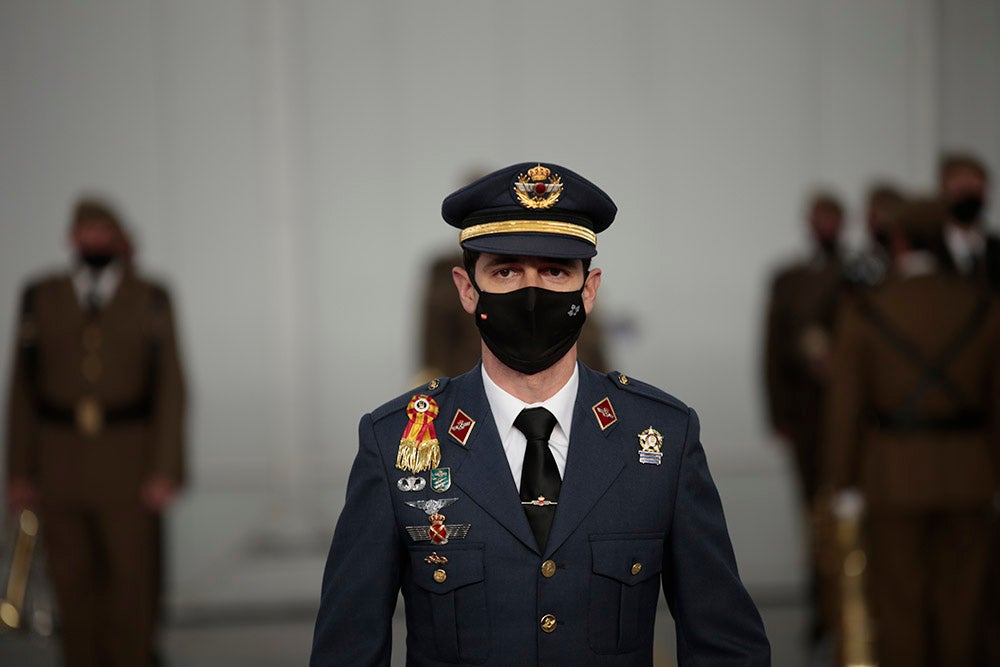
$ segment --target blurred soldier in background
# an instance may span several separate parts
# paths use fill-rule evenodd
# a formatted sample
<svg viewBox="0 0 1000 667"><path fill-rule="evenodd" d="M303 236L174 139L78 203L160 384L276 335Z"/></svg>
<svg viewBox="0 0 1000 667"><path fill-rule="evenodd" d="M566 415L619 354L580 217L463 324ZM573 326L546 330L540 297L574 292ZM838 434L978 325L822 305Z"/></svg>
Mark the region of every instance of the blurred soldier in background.
<svg viewBox="0 0 1000 667"><path fill-rule="evenodd" d="M779 270L773 279L768 308L764 361L770 423L777 436L790 446L802 500L809 522L811 573L810 590L813 606L813 618L809 640L815 649L831 621L830 597L823 580L812 517L819 481L821 416L829 369L829 345L839 295L843 280L844 266L839 245L844 216L843 207L837 198L827 193L818 193L811 198L808 209L808 222L813 248L811 257Z"/></svg>
<svg viewBox="0 0 1000 667"><path fill-rule="evenodd" d="M902 201L902 196L898 189L887 183L875 183L868 191L866 207L867 248L846 267L846 279L849 286L859 290L876 286L884 280L890 266L889 225L892 217Z"/></svg>
<svg viewBox="0 0 1000 667"><path fill-rule="evenodd" d="M1000 455L991 422L1000 412L1000 312L985 291L941 268L947 260L942 231L948 212L937 200L912 200L903 205L891 231L892 267L884 285L847 303L839 317L825 423L828 473L838 517L867 512L871 602L876 621L879 667L964 666L971 664L987 566L988 510L997 486Z"/></svg>
<svg viewBox="0 0 1000 667"><path fill-rule="evenodd" d="M163 288L138 276L131 264L131 245L115 210L104 201L83 198L74 208L69 237L75 255L73 269L30 283L23 292L10 396L7 448L7 502L12 510L37 507L48 550L49 568L62 621L63 653L69 667L99 665L130 667L148 665L153 656L157 532L156 517L171 503L182 481L184 389L169 296Z"/></svg>
<svg viewBox="0 0 1000 667"><path fill-rule="evenodd" d="M1000 289L1000 238L987 232L983 212L988 202L989 188L989 175L984 163L974 156L963 154L950 154L941 159L939 171L941 193L948 210L948 218L944 234L951 261L960 275L971 277L995 290Z"/></svg>

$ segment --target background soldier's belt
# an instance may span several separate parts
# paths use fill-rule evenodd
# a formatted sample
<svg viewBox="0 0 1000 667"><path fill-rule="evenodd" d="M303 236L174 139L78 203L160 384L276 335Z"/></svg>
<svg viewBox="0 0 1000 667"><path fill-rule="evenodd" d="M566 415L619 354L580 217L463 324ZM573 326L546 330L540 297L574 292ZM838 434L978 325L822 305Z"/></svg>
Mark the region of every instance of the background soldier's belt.
<svg viewBox="0 0 1000 667"><path fill-rule="evenodd" d="M961 413L953 416L941 417L925 417L919 416L903 417L877 412L873 415L876 423L881 430L900 432L959 432L980 431L985 429L988 423L985 413L977 412Z"/></svg>
<svg viewBox="0 0 1000 667"><path fill-rule="evenodd" d="M46 401L37 401L37 414L42 420L52 423L66 425L76 425L88 431L93 428L86 425L96 423L98 432L102 427L116 426L120 424L148 419L152 412L150 401L143 401L128 405L107 407L95 399L88 399L84 398L77 405L70 407Z"/></svg>

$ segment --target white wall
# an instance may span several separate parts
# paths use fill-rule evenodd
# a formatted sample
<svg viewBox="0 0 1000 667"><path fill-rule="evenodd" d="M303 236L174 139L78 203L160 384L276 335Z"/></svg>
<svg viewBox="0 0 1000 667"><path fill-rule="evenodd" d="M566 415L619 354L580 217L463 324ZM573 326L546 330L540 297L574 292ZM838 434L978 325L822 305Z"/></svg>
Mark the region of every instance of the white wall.
<svg viewBox="0 0 1000 667"><path fill-rule="evenodd" d="M608 320L633 323L635 334L613 340L612 356L623 370L675 393L698 409L746 577L763 585L795 578L794 513L784 461L762 425L757 356L766 275L776 261L801 248L801 197L816 183L834 187L856 207L866 183L875 175L922 187L930 185L940 138L975 145L983 136L997 165L997 92L974 111L958 100L983 90L962 78L971 67L981 80L997 73L997 4L985 0L942 11L933 0L845 1L759 0L608 3L604 0L488 3L422 2L347 3L252 0L96 0L86 3L3 0L0 11L0 349L10 350L17 285L40 266L59 263L67 208L78 191L95 188L119 199L139 233L144 266L169 280L178 297L194 406L191 443L196 489L268 489L278 514L292 510L324 526L338 511L361 413L404 390L415 365L417 304L423 264L433 252L454 246L457 234L439 219L440 202L468 167L497 167L524 159L561 163L595 180L620 204L619 221L601 238L598 264L606 270L599 307ZM987 17L975 40L961 39L969 13ZM7 377L10 358L3 354L0 375Z"/></svg>

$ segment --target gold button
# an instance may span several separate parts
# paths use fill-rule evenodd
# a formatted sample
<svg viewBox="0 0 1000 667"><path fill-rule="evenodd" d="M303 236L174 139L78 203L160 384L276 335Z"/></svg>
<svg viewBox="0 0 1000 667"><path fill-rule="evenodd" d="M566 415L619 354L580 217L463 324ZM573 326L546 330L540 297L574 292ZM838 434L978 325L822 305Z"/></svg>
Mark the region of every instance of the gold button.
<svg viewBox="0 0 1000 667"><path fill-rule="evenodd" d="M630 380L629 379L626 375L622 374L619 376L619 380L622 385L628 385Z"/></svg>
<svg viewBox="0 0 1000 667"><path fill-rule="evenodd" d="M91 382L95 382L100 379L103 372L103 365L99 357L93 355L89 355L84 358L82 365L82 373L85 379Z"/></svg>
<svg viewBox="0 0 1000 667"><path fill-rule="evenodd" d="M541 568L541 572L544 577L549 578L555 574L556 570L556 564L551 560L547 560L542 563Z"/></svg>
<svg viewBox="0 0 1000 667"><path fill-rule="evenodd" d="M555 631L557 624L556 617L550 614L547 614L541 618L540 622L540 626L543 632L547 633L551 633Z"/></svg>
<svg viewBox="0 0 1000 667"><path fill-rule="evenodd" d="M637 562L632 565L631 570L632 575L637 575L641 572L642 568L642 564Z"/></svg>
<svg viewBox="0 0 1000 667"><path fill-rule="evenodd" d="M439 380L435 378L430 381L427 386L429 390L433 390L437 389L440 385L440 381Z"/></svg>
<svg viewBox="0 0 1000 667"><path fill-rule="evenodd" d="M446 571L442 569L436 569L433 574L434 581L438 583L442 583L446 581L447 577Z"/></svg>

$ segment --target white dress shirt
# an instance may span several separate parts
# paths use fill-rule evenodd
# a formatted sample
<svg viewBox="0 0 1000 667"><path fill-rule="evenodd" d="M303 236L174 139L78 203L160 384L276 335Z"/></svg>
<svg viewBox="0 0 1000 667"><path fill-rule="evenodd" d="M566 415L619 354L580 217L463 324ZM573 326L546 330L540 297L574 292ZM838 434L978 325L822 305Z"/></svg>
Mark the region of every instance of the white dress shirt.
<svg viewBox="0 0 1000 667"><path fill-rule="evenodd" d="M960 274L967 275L972 271L974 262L978 259L982 259L985 252L985 237L982 231L976 226L963 227L953 223L947 223L944 228L944 237L946 244Z"/></svg>
<svg viewBox="0 0 1000 667"><path fill-rule="evenodd" d="M75 269L72 275L72 283L80 306L85 310L89 308L88 297L92 292L97 298L98 306L103 309L113 297L122 280L123 270L120 262L114 260L97 273L83 263Z"/></svg>
<svg viewBox="0 0 1000 667"><path fill-rule="evenodd" d="M549 439L549 446L558 468L560 477L563 477L567 458L572 418L579 382L579 366L575 366L572 376L558 392L547 400L540 403L527 404L503 390L490 378L484 366L482 372L485 391L509 465L515 483L519 491L524 456L526 448L526 438L514 425L514 421L523 409L533 407L544 407L555 416L557 423Z"/></svg>

